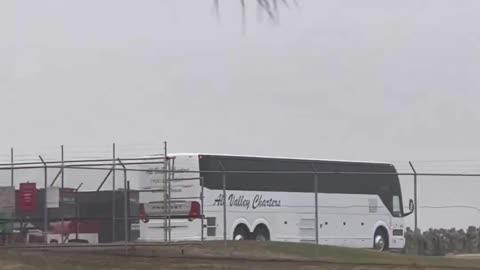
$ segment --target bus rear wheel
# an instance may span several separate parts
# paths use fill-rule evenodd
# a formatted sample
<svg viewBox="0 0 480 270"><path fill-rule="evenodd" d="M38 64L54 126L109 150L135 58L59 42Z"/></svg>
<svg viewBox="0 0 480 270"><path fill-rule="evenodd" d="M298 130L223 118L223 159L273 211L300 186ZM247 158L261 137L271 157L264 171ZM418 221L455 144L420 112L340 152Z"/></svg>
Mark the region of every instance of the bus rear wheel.
<svg viewBox="0 0 480 270"><path fill-rule="evenodd" d="M269 241L270 239L270 234L268 228L264 225L260 225L256 227L253 234L256 241Z"/></svg>

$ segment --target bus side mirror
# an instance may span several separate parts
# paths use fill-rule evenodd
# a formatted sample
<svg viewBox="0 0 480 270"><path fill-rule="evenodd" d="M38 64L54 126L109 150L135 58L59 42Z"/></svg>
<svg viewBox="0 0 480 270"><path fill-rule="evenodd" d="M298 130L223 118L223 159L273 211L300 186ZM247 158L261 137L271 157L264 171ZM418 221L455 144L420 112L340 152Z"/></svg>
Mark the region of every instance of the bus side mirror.
<svg viewBox="0 0 480 270"><path fill-rule="evenodd" d="M412 212L413 212L415 208L414 202L411 198L409 201L409 211Z"/></svg>

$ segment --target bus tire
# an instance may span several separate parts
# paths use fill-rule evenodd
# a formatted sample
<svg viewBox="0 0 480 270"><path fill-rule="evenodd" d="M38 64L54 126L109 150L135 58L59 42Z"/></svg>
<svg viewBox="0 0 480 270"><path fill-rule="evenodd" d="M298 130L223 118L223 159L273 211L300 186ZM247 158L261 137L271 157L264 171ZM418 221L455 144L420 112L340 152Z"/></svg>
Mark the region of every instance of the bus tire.
<svg viewBox="0 0 480 270"><path fill-rule="evenodd" d="M389 249L389 243L388 234L387 230L383 227L378 227L375 232L373 242L373 248L376 250L381 252L386 251Z"/></svg>
<svg viewBox="0 0 480 270"><path fill-rule="evenodd" d="M270 233L268 229L265 225L261 224L255 228L253 235L255 240L258 241L269 241L270 239Z"/></svg>
<svg viewBox="0 0 480 270"><path fill-rule="evenodd" d="M235 228L234 232L233 239L237 241L244 240L248 240L249 232L248 228L244 224L240 224Z"/></svg>

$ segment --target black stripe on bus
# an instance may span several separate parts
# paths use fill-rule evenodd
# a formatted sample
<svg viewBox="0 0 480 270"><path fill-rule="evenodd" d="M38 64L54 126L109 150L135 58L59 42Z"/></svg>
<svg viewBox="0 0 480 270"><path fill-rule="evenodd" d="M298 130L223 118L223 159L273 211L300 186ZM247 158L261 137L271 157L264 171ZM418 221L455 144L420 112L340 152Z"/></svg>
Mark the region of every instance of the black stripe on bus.
<svg viewBox="0 0 480 270"><path fill-rule="evenodd" d="M314 193L314 179L313 175L303 173L271 174L261 173L257 174L249 172L256 171L271 171L306 172L314 170L318 172L352 172L375 173L396 173L396 170L392 164L372 163L348 162L313 160L285 159L252 157L224 156L203 155L199 158L200 171L246 171L250 173L241 173L227 174L226 190L251 191L287 192ZM367 194L378 195L393 216L393 196L400 196L400 208L403 209L402 205L401 188L398 175L339 174L323 175L319 174L318 193L356 194ZM204 180L204 186L209 189L216 190L223 190L222 173L204 173L200 173Z"/></svg>

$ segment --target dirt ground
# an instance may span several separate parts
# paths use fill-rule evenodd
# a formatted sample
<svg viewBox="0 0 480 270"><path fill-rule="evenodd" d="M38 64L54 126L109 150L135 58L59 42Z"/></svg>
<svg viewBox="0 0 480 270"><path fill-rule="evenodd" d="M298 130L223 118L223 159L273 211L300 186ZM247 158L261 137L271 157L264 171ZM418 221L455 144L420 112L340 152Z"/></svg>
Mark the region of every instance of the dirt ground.
<svg viewBox="0 0 480 270"><path fill-rule="evenodd" d="M402 270L423 269L427 270L446 269L480 269L480 257L464 258L441 258L409 257L398 254L382 253L371 251L329 247L318 247L304 244L282 243L230 242L226 248L222 242L214 242L202 245L185 245L149 247L143 246L129 247L127 257L126 249L117 247L103 248L89 248L85 247L71 248L56 248L47 250L31 249L0 250L0 270L46 269L53 270L67 269L84 270L98 269L113 270L128 269L137 270L170 269L174 270L185 269L229 269L233 270L248 269L270 269L274 270L291 269L364 270L378 270L389 269Z"/></svg>

